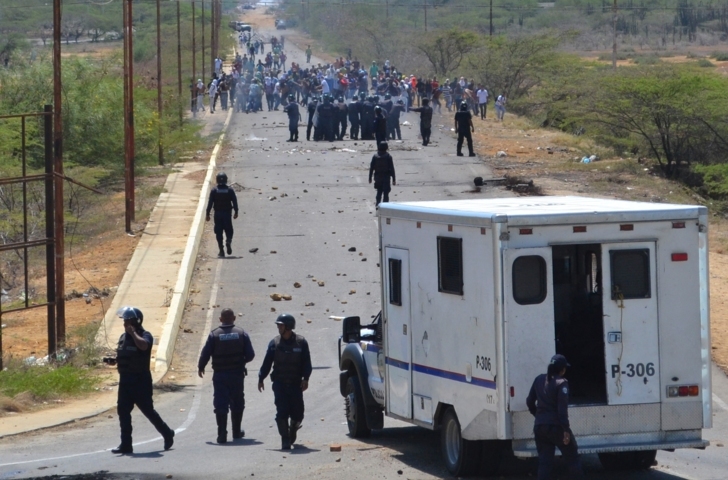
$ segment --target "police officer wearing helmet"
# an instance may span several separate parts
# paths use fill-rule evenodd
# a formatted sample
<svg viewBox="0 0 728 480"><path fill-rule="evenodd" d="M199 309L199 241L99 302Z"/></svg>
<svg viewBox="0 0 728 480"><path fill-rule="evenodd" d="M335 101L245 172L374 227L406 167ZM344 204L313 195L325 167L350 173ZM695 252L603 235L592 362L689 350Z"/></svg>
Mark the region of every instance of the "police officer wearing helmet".
<svg viewBox="0 0 728 480"><path fill-rule="evenodd" d="M374 187L377 191L376 198L376 205L378 206L383 197L384 202L389 202L389 192L391 191L390 178L392 179L392 183L396 186L396 177L392 157L388 152L388 144L385 140L378 144L378 152L373 156L370 164L369 179L369 183L372 184L372 177L374 177Z"/></svg>
<svg viewBox="0 0 728 480"><path fill-rule="evenodd" d="M115 362L119 373L119 384L117 406L121 432L121 444L116 448L110 451L115 454L133 454L132 437L132 422L131 413L135 404L162 436L164 440L164 449L169 450L174 442L174 432L162 419L154 408L152 394L152 378L150 370L150 364L153 336L142 327L143 315L139 308L126 306L121 308L117 313L118 318L123 319L125 332L121 336L118 343Z"/></svg>
<svg viewBox="0 0 728 480"><path fill-rule="evenodd" d="M289 120L289 126L290 138L286 141L291 142L297 142L299 133L298 130L298 124L301 119L301 117L298 104L295 101L295 94L289 94L288 97L289 102L284 108L283 112L287 113Z"/></svg>
<svg viewBox="0 0 728 480"><path fill-rule="evenodd" d="M578 446L570 428L568 415L569 389L568 380L563 377L569 364L563 355L557 354L552 357L548 366L546 374L541 374L535 379L527 398L527 405L531 414L535 416L534 432L539 461L538 480L550 480L553 467L555 448L558 447L567 465L572 478L584 478L578 454Z"/></svg>
<svg viewBox="0 0 728 480"><path fill-rule="evenodd" d="M212 358L214 395L213 404L218 428L217 443L222 444L227 442L227 420L229 411L232 423L232 439L242 438L245 434L241 427L243 413L245 405L244 394L244 379L246 372L245 366L248 362L252 361L255 355L249 336L244 330L234 324L236 317L232 309L226 308L221 311L220 319L221 325L211 331L203 348L198 363L198 377L203 378L208 361Z"/></svg>
<svg viewBox="0 0 728 480"><path fill-rule="evenodd" d="M238 219L238 205L236 195L233 189L227 186L228 176L223 172L216 174L217 187L211 190L206 212L206 221L210 221L210 213L213 208L215 209L214 220L214 229L219 249L218 257L225 258L225 251L223 248L223 232L225 233L226 241L225 243L228 255L232 254L231 244L234 232L233 230L232 219Z"/></svg>
<svg viewBox="0 0 728 480"><path fill-rule="evenodd" d="M283 450L289 450L295 441L304 416L303 392L308 388L308 383L312 370L311 358L308 344L304 337L293 332L295 328L295 319L291 314L283 313L277 317L276 323L279 333L269 344L259 375L258 389L262 392L264 388L264 380L272 369L271 378L277 412L276 421L281 439Z"/></svg>
<svg viewBox="0 0 728 480"><path fill-rule="evenodd" d="M457 146L457 156L463 156L462 151L463 140L467 138L467 143L469 151L469 156L472 157L476 156L473 149L472 132L474 132L474 127L472 121L472 115L468 108L467 102L463 101L460 106L460 111L456 112L455 117L455 129L458 135Z"/></svg>
<svg viewBox="0 0 728 480"><path fill-rule="evenodd" d="M387 140L387 120L384 109L381 106L377 105L374 108L375 115L374 120L374 128L375 140L377 145Z"/></svg>
<svg viewBox="0 0 728 480"><path fill-rule="evenodd" d="M422 139L422 145L427 146L430 141L433 110L429 105L429 99L425 97L426 98L422 98L422 106L417 108L412 108L411 111L420 113L420 128Z"/></svg>
<svg viewBox="0 0 728 480"><path fill-rule="evenodd" d="M315 115L318 103L318 98L314 96L307 106L308 118L306 136L307 141L310 141L311 137L311 131L314 126L314 115ZM316 134L314 131L314 139L316 139Z"/></svg>

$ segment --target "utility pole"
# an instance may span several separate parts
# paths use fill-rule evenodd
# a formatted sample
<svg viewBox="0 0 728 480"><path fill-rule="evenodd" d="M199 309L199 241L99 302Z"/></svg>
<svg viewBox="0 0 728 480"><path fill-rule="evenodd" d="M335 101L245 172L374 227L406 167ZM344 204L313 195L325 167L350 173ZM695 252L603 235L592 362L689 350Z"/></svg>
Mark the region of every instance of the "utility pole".
<svg viewBox="0 0 728 480"><path fill-rule="evenodd" d="M490 0L490 5L489 24L489 36L492 37L493 35L493 0Z"/></svg>
<svg viewBox="0 0 728 480"><path fill-rule="evenodd" d="M211 0L210 40L210 45L211 53L210 51L211 63L211 77L215 72L215 60L217 56L215 40L216 12L216 0Z"/></svg>
<svg viewBox="0 0 728 480"><path fill-rule="evenodd" d="M617 18L618 0L614 0L613 7L613 41L612 62L613 70L617 71L616 70L617 66Z"/></svg>
<svg viewBox="0 0 728 480"><path fill-rule="evenodd" d="M201 60L202 64L202 78L204 85L207 81L205 74L205 1L203 0L201 2L202 9L201 12L201 40L202 56ZM202 108L202 105L200 105L199 108Z"/></svg>
<svg viewBox="0 0 728 480"><path fill-rule="evenodd" d="M133 29L132 0L122 0L125 2L124 9L124 93L125 153L125 227L127 233L132 234L131 223L135 220L134 177L134 158L135 154L134 147L133 84Z"/></svg>
<svg viewBox="0 0 728 480"><path fill-rule="evenodd" d="M53 7L54 31L53 57L54 71L54 106L53 129L54 157L53 165L54 183L54 233L55 255L55 305L56 315L55 336L56 342L61 344L65 343L65 276L64 220L63 169L63 132L62 109L62 84L61 29L62 21L61 0L54 0Z"/></svg>
<svg viewBox="0 0 728 480"><path fill-rule="evenodd" d="M426 33L427 31L427 4L425 0L424 7L424 29Z"/></svg>
<svg viewBox="0 0 728 480"><path fill-rule="evenodd" d="M163 112L162 89L162 69L161 46L161 23L160 4L161 0L156 0L156 23L157 41L156 45L157 49L157 96L158 118L158 165L164 165L163 149L162 142L162 124Z"/></svg>
<svg viewBox="0 0 728 480"><path fill-rule="evenodd" d="M176 4L177 14L177 52L178 74L178 86L179 120L181 126L183 122L183 106L184 104L182 82L182 63L181 44L180 1L177 0Z"/></svg>
<svg viewBox="0 0 728 480"><path fill-rule="evenodd" d="M192 81L196 83L196 32L195 5L196 1L192 1Z"/></svg>
<svg viewBox="0 0 728 480"><path fill-rule="evenodd" d="M386 0L386 18L389 19L389 0Z"/></svg>

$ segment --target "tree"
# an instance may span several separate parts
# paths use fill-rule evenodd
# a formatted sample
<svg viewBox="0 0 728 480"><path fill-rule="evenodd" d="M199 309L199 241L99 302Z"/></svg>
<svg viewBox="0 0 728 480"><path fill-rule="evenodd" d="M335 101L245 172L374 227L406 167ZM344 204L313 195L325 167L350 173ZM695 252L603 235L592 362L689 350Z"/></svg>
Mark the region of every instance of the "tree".
<svg viewBox="0 0 728 480"><path fill-rule="evenodd" d="M418 47L425 55L433 67L435 74L445 77L450 72L457 70L460 66L464 58L478 46L479 36L472 32L454 28L438 34L433 37L426 40Z"/></svg>

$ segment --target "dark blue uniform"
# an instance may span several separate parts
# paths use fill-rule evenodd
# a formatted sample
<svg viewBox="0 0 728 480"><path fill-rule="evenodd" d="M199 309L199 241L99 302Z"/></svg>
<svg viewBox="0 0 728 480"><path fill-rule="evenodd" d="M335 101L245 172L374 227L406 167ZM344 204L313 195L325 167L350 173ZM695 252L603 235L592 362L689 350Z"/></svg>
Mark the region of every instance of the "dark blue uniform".
<svg viewBox="0 0 728 480"><path fill-rule="evenodd" d="M361 140L370 140L374 139L374 120L375 114L374 109L375 105L371 101L367 100L361 103L360 118Z"/></svg>
<svg viewBox="0 0 728 480"><path fill-rule="evenodd" d="M203 371L212 357L214 397L213 404L216 414L227 414L230 409L234 416L238 412L242 415L245 406L244 391L245 364L253 360L255 353L248 335L243 329L232 324L228 325L222 325L211 331L203 348L198 363L198 370Z"/></svg>
<svg viewBox="0 0 728 480"><path fill-rule="evenodd" d="M396 183L396 177L392 158L390 154L386 152L379 152L373 156L370 164L369 179L370 184L373 176L374 180L374 187L377 191L376 198L376 206L382 201L382 195L384 202L388 202L391 189L390 178Z"/></svg>
<svg viewBox="0 0 728 480"><path fill-rule="evenodd" d="M269 343L265 358L259 373L259 383L263 381L268 375L272 368L271 378L277 412L275 419L282 437L288 437L288 423L289 417L292 424L300 424L304 417L304 407L302 385L302 380L307 382L312 372L312 367L308 343L303 336L293 333L289 340L284 340L280 335L276 337Z"/></svg>
<svg viewBox="0 0 728 480"><path fill-rule="evenodd" d="M313 118L316 111L317 103L318 102L312 101L307 105L308 116L306 137L310 142L311 136L311 131L314 126ZM314 132L314 139L316 139L316 132Z"/></svg>
<svg viewBox="0 0 728 480"><path fill-rule="evenodd" d="M290 137L289 141L298 141L298 125L301 118L298 104L292 101L285 106L283 111L288 114L289 122L289 127Z"/></svg>
<svg viewBox="0 0 728 480"><path fill-rule="evenodd" d="M333 142L335 138L334 126L335 118L335 106L327 102L325 102L317 107L318 117L318 130L320 128L319 137L323 137L326 141Z"/></svg>
<svg viewBox="0 0 728 480"><path fill-rule="evenodd" d="M558 447L569 469L570 474L576 478L582 478L582 472L578 452L578 448L575 438L571 433L568 416L569 388L568 380L557 375L549 380L546 374L542 374L535 379L527 398L527 405L531 414L535 415L534 431L539 460L538 480L550 480L553 467L555 448ZM569 432L570 440L568 444L564 444L564 432Z"/></svg>
<svg viewBox="0 0 728 480"><path fill-rule="evenodd" d="M151 334L138 326L137 333L144 338L149 347L145 350L140 350L136 345L132 336L125 333L121 335L117 348L117 367L119 374L119 384L117 406L121 432L121 447L131 450L132 446L132 422L131 413L135 404L167 442L175 434L162 419L154 408L152 394L152 378L150 370L150 362L153 339Z"/></svg>
<svg viewBox="0 0 728 480"><path fill-rule="evenodd" d="M387 129L388 131L387 122L387 118L383 116L385 111L381 111L381 116L375 116L373 126L374 126L375 140L377 145L384 141L386 141L387 137Z"/></svg>
<svg viewBox="0 0 728 480"><path fill-rule="evenodd" d="M350 130L350 139L357 140L359 135L360 121L361 104L354 98L348 105L348 118L351 125Z"/></svg>
<svg viewBox="0 0 728 480"><path fill-rule="evenodd" d="M429 105L425 105L417 108L411 108L412 111L420 113L420 129L423 142L422 145L427 146L430 141L433 110Z"/></svg>
<svg viewBox="0 0 728 480"><path fill-rule="evenodd" d="M207 207L206 214L209 216L213 207L215 211L214 218L214 230L221 253L223 249L223 232L225 233L226 239L226 245L230 247L233 237L232 212L238 213L238 205L236 195L233 189L223 184L211 190Z"/></svg>

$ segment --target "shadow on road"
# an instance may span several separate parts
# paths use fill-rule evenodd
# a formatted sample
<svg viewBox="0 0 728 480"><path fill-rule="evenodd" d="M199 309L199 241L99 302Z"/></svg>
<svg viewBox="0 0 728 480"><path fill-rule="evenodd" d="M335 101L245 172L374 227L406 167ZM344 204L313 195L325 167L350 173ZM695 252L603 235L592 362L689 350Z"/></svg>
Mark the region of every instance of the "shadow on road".
<svg viewBox="0 0 728 480"><path fill-rule="evenodd" d="M223 444L219 444L215 442L209 441L205 442L207 445L225 447L237 447L246 446L259 445L263 443L253 438L244 438L240 439L235 439Z"/></svg>
<svg viewBox="0 0 728 480"><path fill-rule="evenodd" d="M308 447L304 445L296 444L295 443L293 448L290 452L290 454L295 455L301 455L319 452L321 450L317 449L313 449Z"/></svg>
<svg viewBox="0 0 728 480"><path fill-rule="evenodd" d="M409 468L439 478L452 478L444 465L440 449L440 433L416 427L402 427L400 428L387 428L373 432L370 438L360 439L361 442L371 446L357 449L363 451L382 447L392 450L391 458L395 459L402 463L402 467ZM607 480L685 480L686 477L653 469L643 471L621 472L607 472L602 467L596 454L582 455L582 461L587 479ZM535 458L521 459L509 454L503 457L500 471L497 478L513 480L533 480L536 475L538 462ZM560 478L567 473L558 457L554 472L556 478Z"/></svg>

